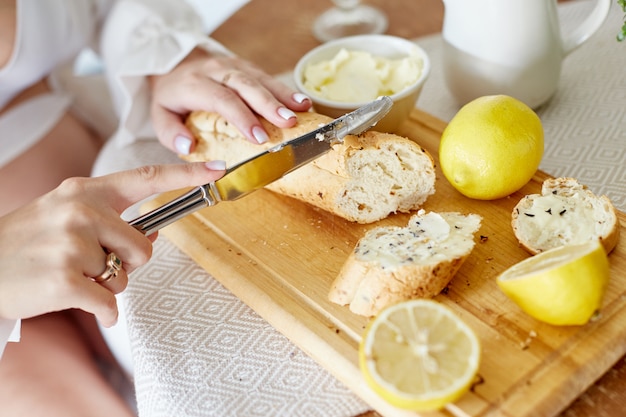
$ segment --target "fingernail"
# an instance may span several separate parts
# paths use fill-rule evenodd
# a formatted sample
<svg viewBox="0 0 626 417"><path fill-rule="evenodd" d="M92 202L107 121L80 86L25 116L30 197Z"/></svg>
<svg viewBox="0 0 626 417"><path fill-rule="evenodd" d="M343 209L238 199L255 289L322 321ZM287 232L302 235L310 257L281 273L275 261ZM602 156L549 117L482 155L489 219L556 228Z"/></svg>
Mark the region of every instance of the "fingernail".
<svg viewBox="0 0 626 417"><path fill-rule="evenodd" d="M310 100L310 99L307 95L300 93L294 93L292 97L294 101L301 104L302 103L306 100Z"/></svg>
<svg viewBox="0 0 626 417"><path fill-rule="evenodd" d="M174 145L178 153L185 155L189 155L192 143L191 139L181 135L180 135L176 137L174 141Z"/></svg>
<svg viewBox="0 0 626 417"><path fill-rule="evenodd" d="M296 117L296 114L292 111L284 107L280 107L278 110L278 113L283 119L288 120Z"/></svg>
<svg viewBox="0 0 626 417"><path fill-rule="evenodd" d="M226 168L226 162L222 160L213 160L205 163L206 167L212 170L225 170Z"/></svg>
<svg viewBox="0 0 626 417"><path fill-rule="evenodd" d="M256 141L260 144L267 142L269 138L267 134L261 127L255 126L252 130L253 135Z"/></svg>

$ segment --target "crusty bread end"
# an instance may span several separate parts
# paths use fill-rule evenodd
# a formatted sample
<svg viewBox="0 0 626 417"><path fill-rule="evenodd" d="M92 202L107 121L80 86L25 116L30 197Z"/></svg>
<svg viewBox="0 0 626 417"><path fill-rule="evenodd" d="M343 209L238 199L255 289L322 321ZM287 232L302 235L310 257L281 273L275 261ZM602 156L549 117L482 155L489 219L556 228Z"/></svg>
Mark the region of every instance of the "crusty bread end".
<svg viewBox="0 0 626 417"><path fill-rule="evenodd" d="M323 209L348 220L359 223L371 223L382 219L395 212L408 212L418 209L435 190L435 168L432 156L412 140L392 134L369 131L358 136L348 135L342 144L335 145L331 151L266 187L272 191L295 198ZM292 128L281 129L261 119L271 141L259 146L248 142L239 131L217 114L204 112L192 112L187 120L187 125L199 141L192 155L180 156L187 161L202 161L212 159L221 159L232 165L265 149L313 130L331 121L329 117L312 112L298 113L298 124Z"/></svg>
<svg viewBox="0 0 626 417"><path fill-rule="evenodd" d="M564 245L581 243L593 239L599 239L608 254L612 251L619 241L620 225L616 210L607 196L597 196L573 178L552 178L544 181L541 193L528 195L521 199L512 211L512 225L514 233L521 246L531 254L536 254L552 248Z"/></svg>

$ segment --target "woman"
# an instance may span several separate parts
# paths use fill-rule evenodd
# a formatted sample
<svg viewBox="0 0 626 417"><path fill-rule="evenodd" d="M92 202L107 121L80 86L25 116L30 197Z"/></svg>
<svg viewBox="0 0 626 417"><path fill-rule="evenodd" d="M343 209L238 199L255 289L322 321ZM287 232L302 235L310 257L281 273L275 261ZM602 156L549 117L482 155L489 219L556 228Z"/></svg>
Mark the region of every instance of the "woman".
<svg viewBox="0 0 626 417"><path fill-rule="evenodd" d="M84 110L111 107L117 123L108 144L123 154L124 146L135 141L156 138L167 148L182 154L190 152L196 144L182 121L189 110L200 109L220 112L253 142L263 142L268 138L255 115L261 115L279 127L289 127L296 123L295 111L306 111L311 101L271 78L253 65L238 58L203 33L201 20L184 1L175 0L0 0L0 196L0 215L11 213L4 225L19 221L26 209L42 212L41 201L59 201L74 196L76 182L72 180L48 197L26 206L32 200L56 187L66 178L87 176L110 131L99 126L100 118ZM55 300L47 308L22 311L7 317L5 307L0 306L0 318L35 317L22 321L22 341L18 344L9 344L0 363L0 410L37 415L41 406L43 415L130 415L131 411L101 377L95 357L112 359L91 318L76 309L41 315L37 314L73 307L95 312L58 289L69 289L61 286L50 289ZM59 72L88 46L96 50L102 59L107 90L80 90L76 96ZM127 271L145 261L148 251L145 238L140 236L128 241L138 245L143 256L131 255L134 251L100 244L118 255ZM106 255L91 248L80 260L91 258L82 275L97 276L96 266L103 268ZM37 285L26 287L29 293L50 282L37 274ZM93 224L83 220L81 232L89 229L94 240ZM112 324L112 317L101 311L99 317L104 324ZM110 181L122 186L125 176ZM124 271L120 271L115 279L126 280ZM19 293L21 286L6 294ZM121 286L110 289L112 293L121 290Z"/></svg>

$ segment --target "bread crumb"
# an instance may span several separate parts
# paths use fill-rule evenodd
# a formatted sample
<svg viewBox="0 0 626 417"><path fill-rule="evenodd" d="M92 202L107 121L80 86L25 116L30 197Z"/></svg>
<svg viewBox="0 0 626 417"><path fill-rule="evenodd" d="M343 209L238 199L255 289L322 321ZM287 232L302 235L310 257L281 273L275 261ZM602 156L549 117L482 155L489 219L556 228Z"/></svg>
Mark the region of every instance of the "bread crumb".
<svg viewBox="0 0 626 417"><path fill-rule="evenodd" d="M470 387L470 391L473 392L475 391L476 387L485 383L485 379L479 374L477 374L474 381L472 383Z"/></svg>
<svg viewBox="0 0 626 417"><path fill-rule="evenodd" d="M600 310L597 310L592 316L589 321L592 322L594 322L600 320L602 316Z"/></svg>
<svg viewBox="0 0 626 417"><path fill-rule="evenodd" d="M528 349L533 339L537 337L537 333L533 330L530 330L530 331L527 338L522 342L520 344L521 349L524 350Z"/></svg>

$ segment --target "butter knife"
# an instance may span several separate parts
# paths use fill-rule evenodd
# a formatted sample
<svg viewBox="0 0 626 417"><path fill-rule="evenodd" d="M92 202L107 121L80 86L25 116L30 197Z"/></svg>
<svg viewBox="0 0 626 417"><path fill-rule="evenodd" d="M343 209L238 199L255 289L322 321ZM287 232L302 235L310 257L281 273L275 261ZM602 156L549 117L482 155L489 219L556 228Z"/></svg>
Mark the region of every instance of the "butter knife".
<svg viewBox="0 0 626 417"><path fill-rule="evenodd" d="M215 205L223 201L234 201L281 178L288 173L308 163L329 151L334 144L341 143L344 137L350 134L360 134L374 125L386 115L394 103L389 97L384 96L313 131L294 139L281 143L227 169L225 175L216 181L195 188L175 199L129 222L134 227L143 233L148 235L199 209Z"/></svg>

